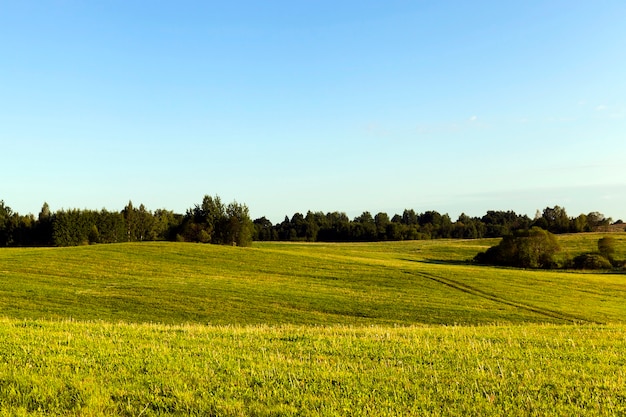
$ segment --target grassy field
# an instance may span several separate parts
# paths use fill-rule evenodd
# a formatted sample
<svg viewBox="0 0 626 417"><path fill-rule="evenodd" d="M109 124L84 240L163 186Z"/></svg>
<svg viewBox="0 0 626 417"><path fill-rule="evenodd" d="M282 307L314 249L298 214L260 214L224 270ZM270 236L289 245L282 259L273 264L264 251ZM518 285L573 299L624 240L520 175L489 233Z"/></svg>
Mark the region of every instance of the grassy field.
<svg viewBox="0 0 626 417"><path fill-rule="evenodd" d="M626 279L625 274L564 271L531 271L476 266L466 261L498 240L455 240L353 244L257 243L251 248L169 243L120 244L69 248L0 249L0 394L0 415L213 415L218 416L375 415L618 415L626 413ZM594 249L600 234L559 236L565 257ZM619 239L617 259L626 259L626 234L611 234Z"/></svg>
<svg viewBox="0 0 626 417"><path fill-rule="evenodd" d="M23 321L12 319L0 322L1 351L0 374L0 415L58 414L79 416L108 415L297 416L351 416L452 415L456 416L619 415L626 413L626 327L622 325L586 326L549 325L461 327L319 326L215 326Z"/></svg>
<svg viewBox="0 0 626 417"><path fill-rule="evenodd" d="M464 262L495 241L459 241L451 240L354 244L295 244L265 243L246 248L196 244L152 243L106 245L64 248L4 249L0 251L0 304L4 316L16 318L93 320L164 323L244 324L396 325L542 323L621 323L626 316L626 275L553 271L529 271L475 266ZM596 243L598 235L564 237L564 247L582 251ZM621 243L619 257L626 256Z"/></svg>

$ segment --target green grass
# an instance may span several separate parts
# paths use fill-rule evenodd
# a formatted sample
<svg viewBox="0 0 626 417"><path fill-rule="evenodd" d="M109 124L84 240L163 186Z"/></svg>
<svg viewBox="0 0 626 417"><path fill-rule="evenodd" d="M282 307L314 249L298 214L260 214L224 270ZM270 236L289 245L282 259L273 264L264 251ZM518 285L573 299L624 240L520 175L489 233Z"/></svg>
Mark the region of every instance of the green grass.
<svg viewBox="0 0 626 417"><path fill-rule="evenodd" d="M15 318L97 320L134 322L228 324L309 324L376 325L533 323L621 323L626 316L626 275L618 274L520 270L477 266L464 262L495 242L491 240L461 241L451 240L355 244L306 244L266 243L247 248L194 244L160 243L124 244L64 248L4 249L0 251L0 307L4 316ZM586 236L576 238L566 237L566 244L578 249L597 238Z"/></svg>
<svg viewBox="0 0 626 417"><path fill-rule="evenodd" d="M616 252L615 257L622 260L626 260L626 233L603 233L600 232L596 233L571 234L561 235L557 235L558 241L564 252L571 255L576 255L585 252L597 252L598 248L597 243L599 239L609 236L614 238L616 242Z"/></svg>
<svg viewBox="0 0 626 417"><path fill-rule="evenodd" d="M547 325L421 328L378 326L361 327L267 326L223 327L194 325L172 326L149 324L123 324L26 321L12 319L1 322L0 415L20 415L37 414L150 416L154 415L255 416L336 416L465 415L472 416L585 415L620 415L626 412L626 326L553 326Z"/></svg>
<svg viewBox="0 0 626 417"><path fill-rule="evenodd" d="M122 244L67 248L0 249L0 372L0 415L137 416L170 415L249 416L544 415L623 415L626 411L626 284L625 274L566 271L536 271L478 266L465 262L498 241L493 239L345 244L258 243L251 248L169 243ZM559 236L564 257L594 249L600 234ZM626 259L626 234L613 234L620 242L616 258Z"/></svg>

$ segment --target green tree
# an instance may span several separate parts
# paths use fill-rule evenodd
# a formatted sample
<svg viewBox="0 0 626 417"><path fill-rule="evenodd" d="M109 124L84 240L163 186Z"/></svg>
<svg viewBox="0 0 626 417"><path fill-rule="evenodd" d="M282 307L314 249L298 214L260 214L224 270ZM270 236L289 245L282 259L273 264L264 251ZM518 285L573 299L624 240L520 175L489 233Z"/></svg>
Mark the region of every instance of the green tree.
<svg viewBox="0 0 626 417"><path fill-rule="evenodd" d="M36 220L32 214L22 215L14 212L10 219L10 230L12 230L11 237L13 246L33 246L35 239L35 228Z"/></svg>
<svg viewBox="0 0 626 417"><path fill-rule="evenodd" d="M137 240L137 209L135 209L131 200L129 202L122 212L125 223L126 228L127 240L129 242Z"/></svg>
<svg viewBox="0 0 626 417"><path fill-rule="evenodd" d="M610 218L606 218L602 213L596 212L590 212L587 216L587 220L590 231L595 231L610 224L611 220Z"/></svg>
<svg viewBox="0 0 626 417"><path fill-rule="evenodd" d="M413 209L406 209L403 211L402 218L402 224L409 225L415 225L421 222L419 220L419 217L415 212Z"/></svg>
<svg viewBox="0 0 626 417"><path fill-rule="evenodd" d="M307 223L303 214L296 212L292 217L290 221L290 230L289 232L290 240L298 241L306 239L307 229Z"/></svg>
<svg viewBox="0 0 626 417"><path fill-rule="evenodd" d="M436 211L427 211L419 215L419 220L420 230L424 235L424 237L428 239L435 238L439 237L440 231L444 222L442 215Z"/></svg>
<svg viewBox="0 0 626 417"><path fill-rule="evenodd" d="M52 234L53 232L52 225L53 215L50 210L48 203L45 201L39 213L38 218L35 224L34 239L34 245L49 246L53 244Z"/></svg>
<svg viewBox="0 0 626 417"><path fill-rule="evenodd" d="M478 230L476 226L477 221L475 219L471 218L464 213L462 213L454 224L453 226L452 237L459 238L473 239L478 238Z"/></svg>
<svg viewBox="0 0 626 417"><path fill-rule="evenodd" d="M442 214L440 223L436 237L439 238L448 238L452 237L452 232L454 227L450 217L447 213L443 215Z"/></svg>
<svg viewBox="0 0 626 417"><path fill-rule="evenodd" d="M88 244L90 236L93 232L93 225L97 223L94 213L87 210L83 211L76 209L57 211L54 216L53 227L53 238L55 246L74 246Z"/></svg>
<svg viewBox="0 0 626 417"><path fill-rule="evenodd" d="M3 200L0 200L0 246L10 246L13 240L12 235L11 219L13 215L13 212L11 208L5 204Z"/></svg>
<svg viewBox="0 0 626 417"><path fill-rule="evenodd" d="M95 224L91 226L91 229L88 235L88 239L91 244L98 243L100 243L100 235L98 227Z"/></svg>
<svg viewBox="0 0 626 417"><path fill-rule="evenodd" d="M244 204L240 204L235 201L227 205L226 212L227 219L226 240L229 244L240 246L250 246L252 242L252 238L254 227L251 219L250 219L248 207Z"/></svg>
<svg viewBox="0 0 626 417"><path fill-rule="evenodd" d="M547 207L543 210L542 217L544 219L547 226L547 230L553 233L565 233L570 231L570 220L567 214L565 209L557 205L552 208Z"/></svg>
<svg viewBox="0 0 626 417"><path fill-rule="evenodd" d="M181 227L181 235L186 241L211 243L218 244L228 243L226 235L227 221L226 210L219 196L212 197L208 195L205 195L200 205L196 205L193 209L188 210L183 220Z"/></svg>
<svg viewBox="0 0 626 417"><path fill-rule="evenodd" d="M598 248L598 252L612 264L616 263L614 258L617 246L617 240L613 237L608 236L602 238L598 240L597 244Z"/></svg>
<svg viewBox="0 0 626 417"><path fill-rule="evenodd" d="M587 216L584 214L580 214L579 216L571 220L571 231L575 233L584 232L590 231L590 228L589 228Z"/></svg>
<svg viewBox="0 0 626 417"><path fill-rule="evenodd" d="M530 220L527 216L518 215L513 211L494 211L490 210L481 218L481 224L477 226L477 229L485 230L480 236L489 237L502 237L510 234L518 230L523 230L528 228L530 224Z"/></svg>
<svg viewBox="0 0 626 417"><path fill-rule="evenodd" d="M388 225L387 223L386 232L385 230L386 239L389 240L395 241L402 240L403 237L402 230L403 225L399 222L395 221L392 220Z"/></svg>
<svg viewBox="0 0 626 417"><path fill-rule="evenodd" d="M372 241L376 240L377 234L377 227L375 221L370 212L366 211L359 216L355 218L352 224L352 239L360 241Z"/></svg>
<svg viewBox="0 0 626 417"><path fill-rule="evenodd" d="M201 205L200 210L196 212L196 221L204 225L204 229L210 235L210 242L218 244L227 243L226 230L227 216L226 209L219 196L212 197L208 195L205 195Z"/></svg>
<svg viewBox="0 0 626 417"><path fill-rule="evenodd" d="M556 237L551 233L538 227L533 227L527 233L523 232L519 234L518 242L518 265L523 267L532 268L550 268L555 266L554 256L560 249Z"/></svg>
<svg viewBox="0 0 626 417"><path fill-rule="evenodd" d="M321 218L315 212L308 211L305 217L306 227L305 236L307 241L312 242L317 241L317 237L320 229L320 225L318 223L318 218Z"/></svg>
<svg viewBox="0 0 626 417"><path fill-rule="evenodd" d="M477 262L481 263L528 268L552 268L557 266L555 259L555 255L560 249L557 240L553 234L538 227L534 227L526 231L520 230L511 235L507 235L501 240L499 244L490 248L485 252L480 253L474 258Z"/></svg>
<svg viewBox="0 0 626 417"><path fill-rule="evenodd" d="M135 239L139 241L149 240L153 240L154 234L155 220L151 212L142 204L141 204L135 215L136 218Z"/></svg>
<svg viewBox="0 0 626 417"><path fill-rule="evenodd" d="M343 212L335 212L327 212L322 221L321 220L322 225L318 234L318 240L323 241L350 241L350 221L347 215Z"/></svg>
<svg viewBox="0 0 626 417"><path fill-rule="evenodd" d="M104 209L97 213L97 221L98 239L100 243L115 243L127 241L128 239L127 229L123 214L122 212L111 212Z"/></svg>
<svg viewBox="0 0 626 417"><path fill-rule="evenodd" d="M375 215L374 220L375 225L376 229L377 240L388 240L387 230L388 226L391 222L387 213L380 212Z"/></svg>
<svg viewBox="0 0 626 417"><path fill-rule="evenodd" d="M253 240L262 241L271 241L276 240L275 236L275 232L272 224L270 220L264 217L253 220L254 228Z"/></svg>
<svg viewBox="0 0 626 417"><path fill-rule="evenodd" d="M290 220L286 214L284 219L281 223L277 225L276 229L277 231L278 240L284 241L295 240L297 237L297 233Z"/></svg>
<svg viewBox="0 0 626 417"><path fill-rule="evenodd" d="M175 214L173 211L164 209L156 209L153 215L154 221L150 240L175 240L176 238L177 232L183 220L183 216L179 214Z"/></svg>

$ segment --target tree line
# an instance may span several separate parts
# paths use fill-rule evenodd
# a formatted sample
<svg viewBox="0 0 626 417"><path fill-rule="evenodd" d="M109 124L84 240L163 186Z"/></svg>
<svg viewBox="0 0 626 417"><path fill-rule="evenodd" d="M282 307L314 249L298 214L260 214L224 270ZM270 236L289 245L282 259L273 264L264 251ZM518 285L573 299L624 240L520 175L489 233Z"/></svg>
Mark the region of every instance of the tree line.
<svg viewBox="0 0 626 417"><path fill-rule="evenodd" d="M0 247L13 246L72 246L92 244L166 240L238 245L243 246L250 245L254 229L247 206L235 201L227 205L222 203L219 197L205 196L202 203L191 208L183 215L164 209L150 211L142 204L137 208L130 201L121 211L65 209L52 212L46 202L36 218L33 214L19 215L0 199Z"/></svg>
<svg viewBox="0 0 626 417"><path fill-rule="evenodd" d="M553 233L572 233L592 231L611 224L612 220L597 211L571 218L563 207L546 207L542 212L537 212L534 219L518 214L513 211L488 211L483 217L471 217L463 213L453 222L449 215L433 211L418 213L411 209L404 210L402 214L397 214L390 218L386 213L381 212L373 216L367 211L351 220L343 212L309 212L305 215L296 212L291 219L286 216L283 222L274 225L264 217L254 220L254 239L262 241L318 241L329 242L352 241L387 241L449 238L470 239L508 236L519 230L528 230L535 226Z"/></svg>
<svg viewBox="0 0 626 417"><path fill-rule="evenodd" d="M290 219L287 215L282 223L272 224L265 216L251 221L248 207L235 201L225 205L218 196L205 195L201 203L180 214L165 209L149 210L142 204L136 207L130 201L121 211L65 209L52 212L46 202L38 215L19 215L0 199L0 246L71 246L89 244L163 240L249 246L253 240L266 241L348 242L387 241L450 238L468 239L506 236L536 227L555 233L566 233L591 231L610 224L612 220L597 212L571 217L560 206L548 207L533 218L510 211L488 211L483 217L472 217L462 214L454 222L449 215L433 211L417 213L411 208L391 217L386 213L380 212L374 215L367 211L352 219L342 212L319 212L295 213Z"/></svg>

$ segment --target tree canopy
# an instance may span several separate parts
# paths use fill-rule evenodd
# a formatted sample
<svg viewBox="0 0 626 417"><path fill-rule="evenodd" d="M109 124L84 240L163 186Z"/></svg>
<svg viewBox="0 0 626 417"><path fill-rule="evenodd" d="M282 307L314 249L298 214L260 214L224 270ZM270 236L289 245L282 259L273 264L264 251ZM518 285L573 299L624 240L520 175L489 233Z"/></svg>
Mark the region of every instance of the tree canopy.
<svg viewBox="0 0 626 417"><path fill-rule="evenodd" d="M527 268L553 268L557 266L554 256L560 249L555 237L553 234L537 226L535 226L528 230L520 230L512 234L503 237L499 244L490 248L485 252L480 253L476 256L475 260L480 263L508 266Z"/></svg>
<svg viewBox="0 0 626 417"><path fill-rule="evenodd" d="M355 241L387 241L450 238L467 239L505 236L528 233L536 226L554 233L592 231L610 224L611 220L597 211L569 218L564 208L557 206L539 211L534 220L511 211L488 211L483 217L472 217L462 213L454 222L448 214L431 210L421 213L409 208L392 216L383 212L373 213L366 210L351 220L345 212L319 212L294 213L275 225L264 216L251 221L248 207L235 201L225 205L218 196L205 195L202 201L181 214L165 209L150 210L141 203L137 208L131 200L121 211L64 209L53 212L45 202L38 216L20 215L0 200L0 246L61 246L139 241L167 240L248 246L253 240L266 241L319 241L332 242ZM598 250L610 259L611 245L609 240Z"/></svg>

